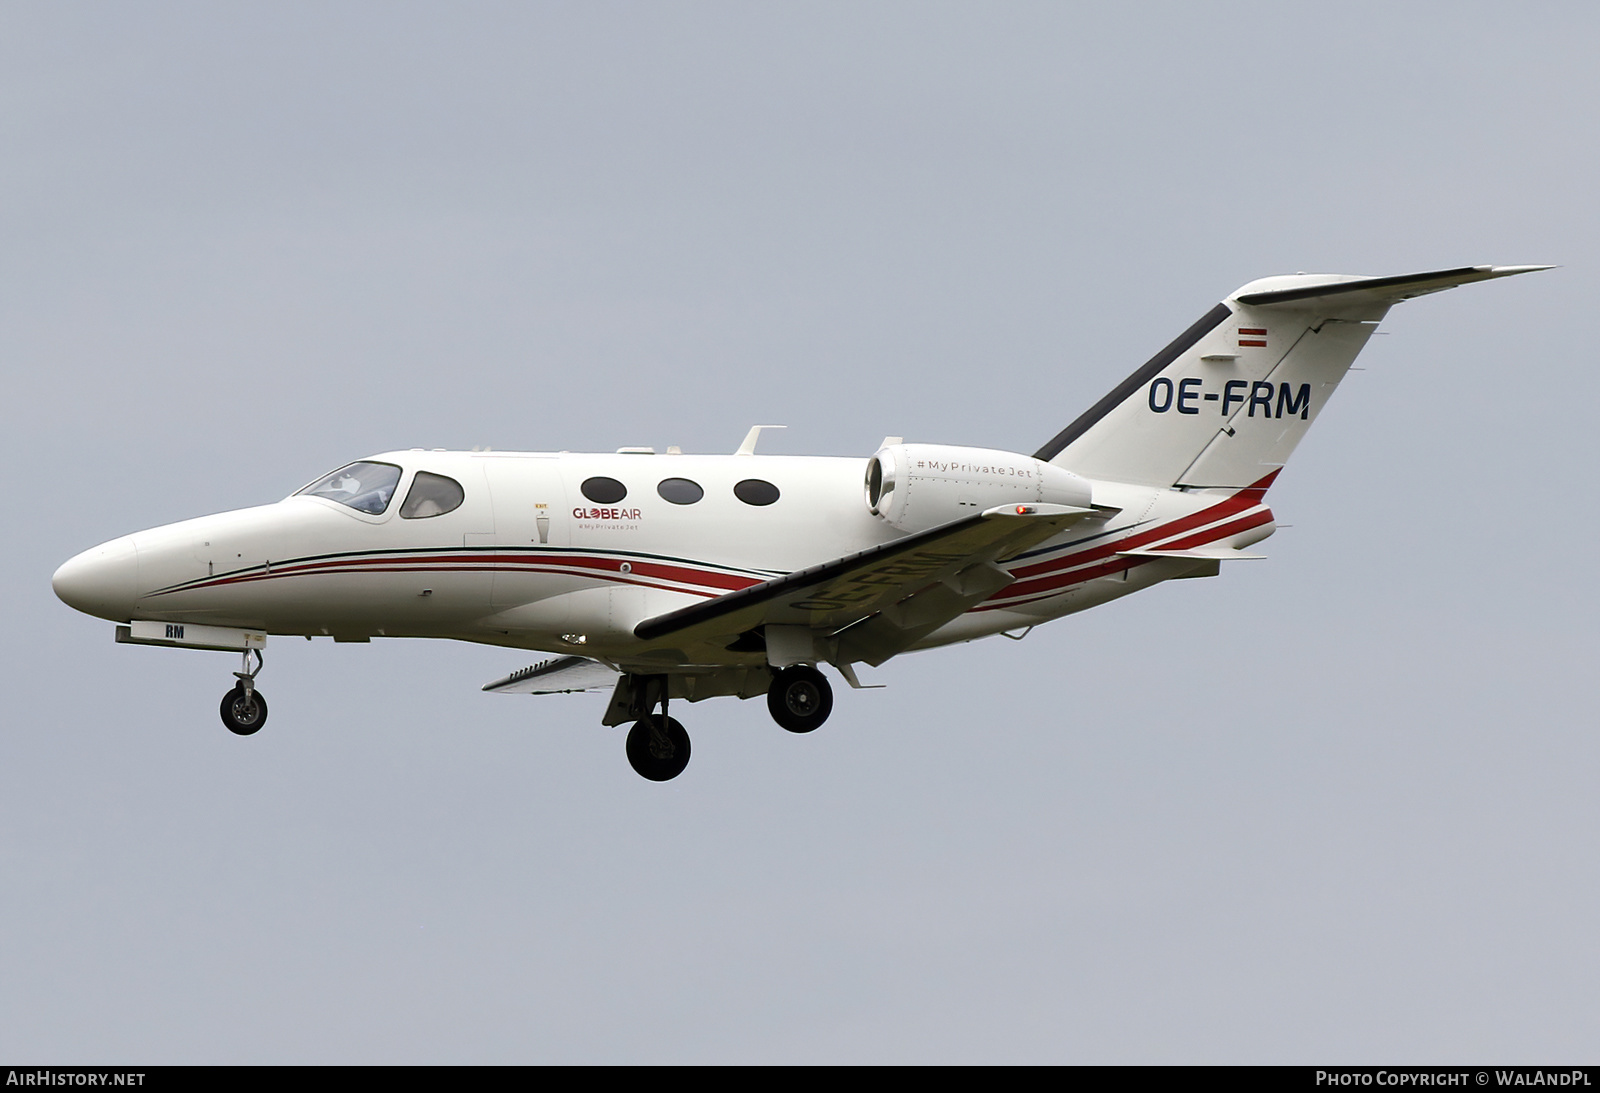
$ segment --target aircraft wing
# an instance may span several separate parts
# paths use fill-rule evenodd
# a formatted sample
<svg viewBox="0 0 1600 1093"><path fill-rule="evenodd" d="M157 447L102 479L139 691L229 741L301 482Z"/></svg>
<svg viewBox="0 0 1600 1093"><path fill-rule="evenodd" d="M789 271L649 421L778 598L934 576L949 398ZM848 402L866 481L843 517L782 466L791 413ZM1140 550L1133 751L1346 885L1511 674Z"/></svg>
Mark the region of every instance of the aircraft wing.
<svg viewBox="0 0 1600 1093"><path fill-rule="evenodd" d="M752 631L762 628L770 650L774 627L784 627L788 634L834 643L818 655L833 662L880 664L1015 580L998 563L1055 535L1095 511L1085 508L1034 503L999 507L643 621L634 628L635 636L658 645L670 643L690 654L702 645L719 651L741 642L753 642ZM760 650L761 644L748 644L749 651Z"/></svg>
<svg viewBox="0 0 1600 1093"><path fill-rule="evenodd" d="M601 662L577 656L560 656L520 670L483 686L483 691L506 694L545 694L608 690L614 687L619 673Z"/></svg>

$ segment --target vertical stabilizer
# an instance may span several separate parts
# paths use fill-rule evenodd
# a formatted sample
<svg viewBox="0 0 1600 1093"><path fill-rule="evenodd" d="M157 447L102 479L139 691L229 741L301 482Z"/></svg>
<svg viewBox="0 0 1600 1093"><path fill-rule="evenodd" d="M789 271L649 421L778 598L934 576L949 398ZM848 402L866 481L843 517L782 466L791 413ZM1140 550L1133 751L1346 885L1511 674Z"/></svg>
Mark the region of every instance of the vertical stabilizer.
<svg viewBox="0 0 1600 1093"><path fill-rule="evenodd" d="M1044 447L1035 455L1085 477L1155 486L1244 488L1283 465L1322 409L1380 321L1395 302L1462 284L1546 268L1480 266L1381 278L1335 275L1299 275L1269 278L1246 285L1208 313Z"/></svg>

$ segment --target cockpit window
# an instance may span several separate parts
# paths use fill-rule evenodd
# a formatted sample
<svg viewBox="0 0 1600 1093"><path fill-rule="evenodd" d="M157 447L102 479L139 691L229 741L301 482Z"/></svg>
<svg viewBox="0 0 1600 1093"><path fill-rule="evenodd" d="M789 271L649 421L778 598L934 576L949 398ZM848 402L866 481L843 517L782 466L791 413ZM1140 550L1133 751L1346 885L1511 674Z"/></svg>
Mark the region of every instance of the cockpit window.
<svg viewBox="0 0 1600 1093"><path fill-rule="evenodd" d="M401 467L385 463L362 461L350 464L297 491L297 495L322 497L341 503L366 514L379 515L386 510L401 476Z"/></svg>
<svg viewBox="0 0 1600 1093"><path fill-rule="evenodd" d="M464 493L460 484L452 478L423 471L418 471L400 511L400 516L405 519L421 519L445 514L457 508L463 503Z"/></svg>

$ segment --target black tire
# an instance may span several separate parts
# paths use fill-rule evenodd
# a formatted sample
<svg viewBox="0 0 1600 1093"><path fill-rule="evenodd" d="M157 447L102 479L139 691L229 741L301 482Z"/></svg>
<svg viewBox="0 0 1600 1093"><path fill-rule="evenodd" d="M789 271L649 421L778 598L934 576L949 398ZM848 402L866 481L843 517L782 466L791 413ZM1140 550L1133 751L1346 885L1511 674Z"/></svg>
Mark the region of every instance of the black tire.
<svg viewBox="0 0 1600 1093"><path fill-rule="evenodd" d="M767 699L769 711L774 720L783 728L793 733L808 733L821 726L831 713L833 701L831 686L821 672L811 666L797 665L778 671L769 687Z"/></svg>
<svg viewBox="0 0 1600 1093"><path fill-rule="evenodd" d="M246 736L254 734L264 726L268 715L267 705L261 692L257 689L247 698L244 688L240 684L223 696L220 709L222 723L235 735Z"/></svg>
<svg viewBox="0 0 1600 1093"><path fill-rule="evenodd" d="M691 748L689 735L677 720L656 714L636 722L630 730L626 741L626 750L629 761L637 773L648 780L660 782L673 779L685 770L690 758Z"/></svg>

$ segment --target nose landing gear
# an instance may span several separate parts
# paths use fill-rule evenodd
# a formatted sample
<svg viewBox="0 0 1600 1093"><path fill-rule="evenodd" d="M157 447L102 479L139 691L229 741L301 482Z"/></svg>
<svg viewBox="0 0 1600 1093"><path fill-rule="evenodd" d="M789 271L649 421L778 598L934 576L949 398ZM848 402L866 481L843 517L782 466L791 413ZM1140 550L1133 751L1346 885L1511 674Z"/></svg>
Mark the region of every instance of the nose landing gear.
<svg viewBox="0 0 1600 1093"><path fill-rule="evenodd" d="M254 680L264 663L264 657L260 649L247 649L242 653L244 670L233 673L240 682L222 698L220 714L224 726L237 735L244 736L252 735L263 727L267 718L267 705L263 695L254 688ZM256 659L255 669L250 669L250 657L253 652Z"/></svg>

